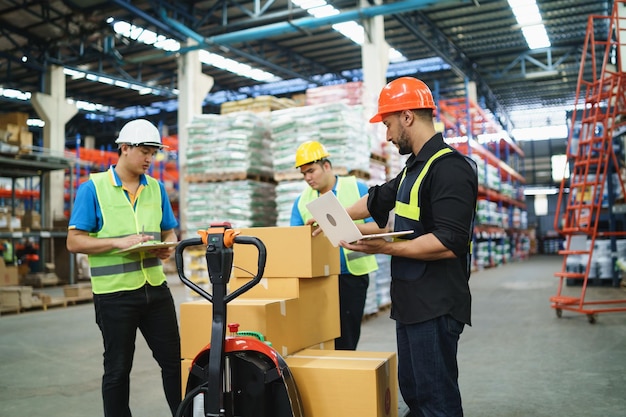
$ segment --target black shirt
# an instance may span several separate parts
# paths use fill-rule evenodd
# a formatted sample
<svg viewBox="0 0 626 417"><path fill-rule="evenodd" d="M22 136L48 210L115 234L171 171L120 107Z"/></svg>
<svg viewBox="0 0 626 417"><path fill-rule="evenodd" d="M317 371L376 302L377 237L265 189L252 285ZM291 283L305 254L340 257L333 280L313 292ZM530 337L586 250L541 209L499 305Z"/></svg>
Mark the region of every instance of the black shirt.
<svg viewBox="0 0 626 417"><path fill-rule="evenodd" d="M412 260L413 264L421 267L408 268L406 262L401 263L404 270L392 269L391 296L391 318L403 323L418 323L447 314L464 323L471 324L471 296L468 283L469 275L468 254L477 197L477 178L475 170L463 155L455 151L452 155L435 160L422 182L419 195L421 212L420 219L425 233L433 233L445 247L454 252L456 258L434 261L424 261ZM402 176L402 171L397 177L384 184L370 188L368 200L368 210L379 226L384 227L387 221L389 213L395 206L397 192ZM406 170L420 172L428 159L438 151L447 147L441 134L436 134L424 146L417 155L411 155L406 164Z"/></svg>

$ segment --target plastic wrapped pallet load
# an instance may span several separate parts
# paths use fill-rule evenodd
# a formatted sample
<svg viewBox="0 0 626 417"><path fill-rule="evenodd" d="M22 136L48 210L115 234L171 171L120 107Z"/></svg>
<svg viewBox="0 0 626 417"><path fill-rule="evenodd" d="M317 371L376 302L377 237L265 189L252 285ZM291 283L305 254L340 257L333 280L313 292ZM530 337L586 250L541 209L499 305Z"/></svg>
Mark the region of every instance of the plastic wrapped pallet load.
<svg viewBox="0 0 626 417"><path fill-rule="evenodd" d="M235 174L244 175L256 175L268 177L272 177L272 156L270 152L270 144L271 140L268 121L256 114L248 112L238 112L225 115L199 115L194 117L188 127L189 138L186 153L187 162L186 173L188 180L193 181L211 180L216 181L227 179Z"/></svg>
<svg viewBox="0 0 626 417"><path fill-rule="evenodd" d="M290 222L293 205L296 199L302 192L306 186L304 179L295 179L297 180L283 181L279 182L276 186L276 201L277 219L276 226L289 226Z"/></svg>
<svg viewBox="0 0 626 417"><path fill-rule="evenodd" d="M327 149L334 168L348 171L357 170L365 172L369 171L369 164L371 145L371 136L366 128L368 123L363 116L363 110L361 106L350 106L340 103L329 103L275 111L271 113L270 127L272 139L273 167L276 174L286 174L289 179L294 179L294 157L297 147L302 143L309 140L320 141Z"/></svg>
<svg viewBox="0 0 626 417"><path fill-rule="evenodd" d="M242 180L240 181L205 182L189 183L186 209L187 213L187 222L186 229L191 236L198 230L204 230L209 227L211 223L227 221L231 222L234 227L238 228L243 227L274 226L276 221L275 190L275 185L271 183L251 180Z"/></svg>

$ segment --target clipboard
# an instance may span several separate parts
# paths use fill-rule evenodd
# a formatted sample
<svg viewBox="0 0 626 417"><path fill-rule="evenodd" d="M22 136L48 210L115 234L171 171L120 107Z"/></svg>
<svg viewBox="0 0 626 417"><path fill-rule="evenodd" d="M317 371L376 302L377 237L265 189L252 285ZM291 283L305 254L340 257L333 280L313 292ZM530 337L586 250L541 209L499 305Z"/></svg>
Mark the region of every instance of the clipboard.
<svg viewBox="0 0 626 417"><path fill-rule="evenodd" d="M155 241L151 242L146 242L137 244L125 249L118 250L118 251L114 253L122 254L126 254L142 252L157 249L168 248L177 246L179 242L164 242Z"/></svg>
<svg viewBox="0 0 626 417"><path fill-rule="evenodd" d="M317 223L321 228L326 236L335 247L339 246L339 241L354 242L358 240L390 237L391 236L399 236L413 233L413 230L391 232L363 235L358 228L345 209L341 204L333 192L327 192L311 202L306 206Z"/></svg>

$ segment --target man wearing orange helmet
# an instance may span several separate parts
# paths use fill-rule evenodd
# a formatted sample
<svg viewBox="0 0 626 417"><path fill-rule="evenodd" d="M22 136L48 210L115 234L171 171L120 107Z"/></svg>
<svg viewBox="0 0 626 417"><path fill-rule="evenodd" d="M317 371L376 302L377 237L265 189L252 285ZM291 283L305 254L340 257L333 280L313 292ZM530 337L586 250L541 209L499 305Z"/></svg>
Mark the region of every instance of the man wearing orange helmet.
<svg viewBox="0 0 626 417"><path fill-rule="evenodd" d="M445 143L441 134L435 132L433 117L435 105L431 91L422 81L411 77L402 77L387 84L380 93L377 114L371 118L370 123L382 122L386 127L386 140L393 143L402 155L410 155L402 172L388 183L370 188L369 194L347 209L353 220L371 216L380 225L386 223L390 211L395 210L394 225L396 230L415 230L413 234L388 242L382 239L360 241L352 244L342 241L341 246L347 249L373 254L379 253L391 255L391 317L396 323L400 391L412 417L459 417L463 415L458 379L457 350L459 337L465 325L470 325L471 296L468 282L470 271L470 248L477 195L477 179L475 163Z"/></svg>
<svg viewBox="0 0 626 417"><path fill-rule="evenodd" d="M338 177L334 174L327 149L318 141L308 141L301 144L296 151L295 167L300 169L308 186L293 204L290 226L298 226L306 224L313 217L305 205L327 192L334 192L343 206L350 206L367 193L368 187L353 176ZM360 332L369 281L369 274L379 268L374 255L369 255L340 248L341 272L339 276L340 322L341 333L340 337L335 339L335 350L355 350L360 337ZM372 218L356 221L362 232L374 233L380 231Z"/></svg>

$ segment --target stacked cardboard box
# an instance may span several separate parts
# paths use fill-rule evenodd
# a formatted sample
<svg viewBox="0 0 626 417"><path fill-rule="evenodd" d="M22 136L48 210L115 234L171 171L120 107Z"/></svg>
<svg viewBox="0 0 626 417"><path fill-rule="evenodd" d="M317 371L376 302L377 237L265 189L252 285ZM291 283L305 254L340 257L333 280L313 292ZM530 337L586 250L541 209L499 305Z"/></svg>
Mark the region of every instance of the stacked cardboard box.
<svg viewBox="0 0 626 417"><path fill-rule="evenodd" d="M28 286L5 286L0 288L0 312L5 312L9 311L18 313L23 309L27 309L32 307L32 300L33 298L32 287Z"/></svg>
<svg viewBox="0 0 626 417"><path fill-rule="evenodd" d="M379 417L396 417L398 409L395 352L354 352L334 350L334 339L340 335L338 281L340 271L339 252L324 236L312 237L311 226L296 227L265 227L238 229L241 235L257 237L265 244L267 255L264 276L257 285L227 304L227 323L238 322L240 331L260 332L278 353L284 357L293 373L307 417L324 417L330 415L353 415ZM193 359L210 341L212 318L212 305L205 301L194 301L181 304L180 313L181 345L184 395L188 373ZM257 269L257 249L251 245L234 244L233 276L228 284L231 292L249 282Z"/></svg>
<svg viewBox="0 0 626 417"><path fill-rule="evenodd" d="M13 148L27 154L32 149L33 141L32 133L28 129L27 121L29 116L27 113L14 112L12 113L0 114L0 141L4 143L7 147L7 151Z"/></svg>
<svg viewBox="0 0 626 417"><path fill-rule="evenodd" d="M4 259L0 258L0 287L11 286L15 286L19 285L19 280L18 269L16 265L6 265Z"/></svg>

